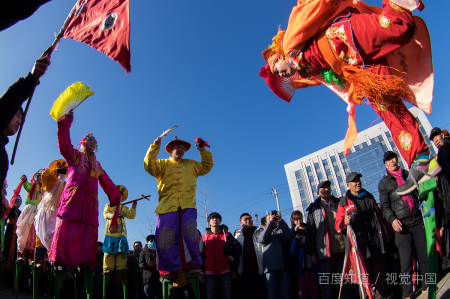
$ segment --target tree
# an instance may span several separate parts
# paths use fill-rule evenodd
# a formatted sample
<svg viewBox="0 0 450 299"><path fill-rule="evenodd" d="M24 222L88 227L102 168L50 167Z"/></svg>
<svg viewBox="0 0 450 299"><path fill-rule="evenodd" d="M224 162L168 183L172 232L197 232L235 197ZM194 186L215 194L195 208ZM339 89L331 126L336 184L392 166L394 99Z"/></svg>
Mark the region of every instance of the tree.
<svg viewBox="0 0 450 299"><path fill-rule="evenodd" d="M143 225L144 229L144 230L139 229L140 232L144 239L149 235L154 234L156 226L156 220L155 218L156 214L152 213L147 213L145 217L145 221L144 221L141 219L140 219Z"/></svg>
<svg viewBox="0 0 450 299"><path fill-rule="evenodd" d="M204 233L206 228L210 226L207 221L208 214L216 210L220 202L220 199L218 200L213 209L211 208L213 199L215 193L214 191L215 187L211 188L209 186L209 182L207 182L202 178L201 186L197 188L200 195L197 199L197 206L198 216L205 220L200 222L202 229L202 233ZM206 227L205 225L206 222Z"/></svg>

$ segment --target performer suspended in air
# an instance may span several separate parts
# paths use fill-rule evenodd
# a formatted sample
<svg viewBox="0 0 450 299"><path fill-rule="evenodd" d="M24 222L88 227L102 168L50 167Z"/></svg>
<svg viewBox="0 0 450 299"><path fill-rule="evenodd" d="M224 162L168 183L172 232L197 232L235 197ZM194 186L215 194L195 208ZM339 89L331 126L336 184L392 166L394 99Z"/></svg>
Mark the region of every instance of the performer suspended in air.
<svg viewBox="0 0 450 299"><path fill-rule="evenodd" d="M71 143L70 128L73 121L73 114L71 110L57 121L58 128L57 133L59 150L65 160L68 167L68 179L59 203L54 236L49 254L49 258L54 261L54 265L59 271L68 266L76 265L87 272L91 272L95 269L98 237L98 185L100 185L109 198L111 207L120 203L121 195L96 158L97 142L92 133L86 134L80 143L80 149L75 149ZM112 219L113 224L117 223L117 219Z"/></svg>
<svg viewBox="0 0 450 299"><path fill-rule="evenodd" d="M270 88L279 96L289 102L296 89L323 84L332 90L348 103L349 127L344 143L345 150L347 154L356 136L355 113L355 105L367 99L374 110L384 121L391 132L394 141L401 154L412 168L410 173L418 183L437 174L441 169L430 156L428 148L419 130L418 122L403 103L403 99L431 114L431 104L433 84L433 74L429 34L424 21L410 12L416 8L423 9L421 0L383 0L381 8L369 6L361 1L329 0L298 0L298 5L294 7L290 16L287 30L278 32L269 48L263 51L263 56L268 64L261 69L260 76L264 77ZM416 187L414 180L410 179L398 189L399 194L411 193Z"/></svg>

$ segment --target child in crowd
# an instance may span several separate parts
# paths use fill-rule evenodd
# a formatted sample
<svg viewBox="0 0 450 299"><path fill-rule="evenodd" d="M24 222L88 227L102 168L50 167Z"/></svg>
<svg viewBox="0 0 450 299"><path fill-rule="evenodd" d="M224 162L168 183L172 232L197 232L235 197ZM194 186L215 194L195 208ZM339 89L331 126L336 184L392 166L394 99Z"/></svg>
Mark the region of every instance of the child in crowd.
<svg viewBox="0 0 450 299"><path fill-rule="evenodd" d="M300 269L297 274L299 295L298 299L308 299L308 297L312 299L319 299L319 287L318 282L316 277L318 274L318 268L316 264L312 263L309 255L305 253L306 247L306 234L304 229L297 230L294 238L291 243L290 254L296 257L299 264Z"/></svg>

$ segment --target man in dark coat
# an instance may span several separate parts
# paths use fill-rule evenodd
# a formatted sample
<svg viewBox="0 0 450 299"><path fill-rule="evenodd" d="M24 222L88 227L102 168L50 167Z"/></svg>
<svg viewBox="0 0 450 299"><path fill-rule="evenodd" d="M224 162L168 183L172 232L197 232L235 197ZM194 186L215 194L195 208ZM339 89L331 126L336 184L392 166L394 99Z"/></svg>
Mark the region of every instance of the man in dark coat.
<svg viewBox="0 0 450 299"><path fill-rule="evenodd" d="M0 98L0 130L1 134L0 143L0 190L1 190L8 171L8 156L5 147L9 140L8 136L12 136L15 135L21 124L23 111L21 107L22 103L29 97L37 79L44 74L50 64L50 57L44 56L37 59L32 70L25 78L20 78L8 88Z"/></svg>
<svg viewBox="0 0 450 299"><path fill-rule="evenodd" d="M412 279L414 250L419 258L420 268L424 278L428 272L428 260L425 233L419 200L417 196L417 191L405 196L399 196L394 191L405 182L409 174L409 172L399 167L397 154L391 151L387 151L384 156L383 161L387 170L386 174L380 181L378 187L380 195L380 202L383 216L392 226L395 232L395 243L399 253L401 265L401 272L403 276L409 278L402 281L403 294L403 298L407 298L413 295Z"/></svg>
<svg viewBox="0 0 450 299"><path fill-rule="evenodd" d="M155 235L149 235L146 239L147 243L144 248L139 258L139 266L142 271L143 282L144 286L144 290L146 295L146 299L155 299L155 296L160 299L162 295L162 286L159 280L159 273L156 269L156 250Z"/></svg>
<svg viewBox="0 0 450 299"><path fill-rule="evenodd" d="M140 255L142 251L142 244L140 241L136 241L135 243L134 241L133 248L134 248L133 253L129 255L130 267L128 268L129 278L133 281L135 298L137 299L141 299L143 295L143 290L142 275L141 270L139 266L139 263Z"/></svg>

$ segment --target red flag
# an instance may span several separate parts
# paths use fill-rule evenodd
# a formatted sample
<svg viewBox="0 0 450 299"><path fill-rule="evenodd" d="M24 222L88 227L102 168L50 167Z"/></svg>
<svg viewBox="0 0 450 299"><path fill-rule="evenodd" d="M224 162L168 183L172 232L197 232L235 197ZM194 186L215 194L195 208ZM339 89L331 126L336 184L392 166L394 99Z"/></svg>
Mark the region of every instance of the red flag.
<svg viewBox="0 0 450 299"><path fill-rule="evenodd" d="M79 0L65 32L63 38L70 38L85 43L103 53L119 63L125 68L128 73L131 69L130 64L130 29L129 0Z"/></svg>

